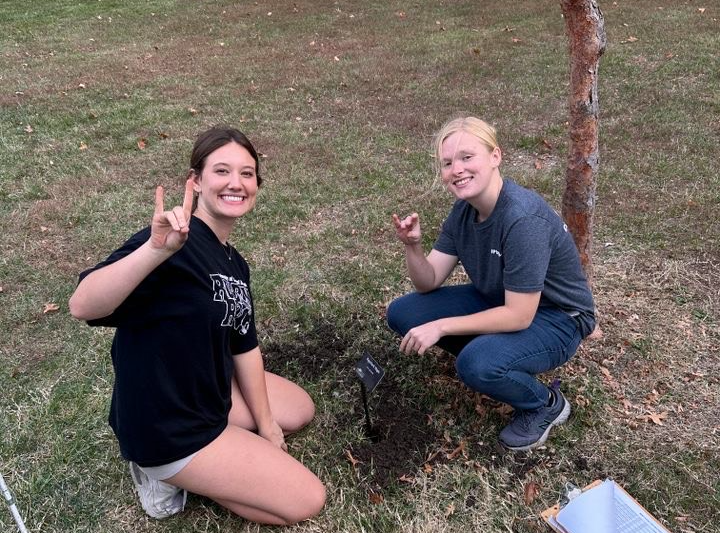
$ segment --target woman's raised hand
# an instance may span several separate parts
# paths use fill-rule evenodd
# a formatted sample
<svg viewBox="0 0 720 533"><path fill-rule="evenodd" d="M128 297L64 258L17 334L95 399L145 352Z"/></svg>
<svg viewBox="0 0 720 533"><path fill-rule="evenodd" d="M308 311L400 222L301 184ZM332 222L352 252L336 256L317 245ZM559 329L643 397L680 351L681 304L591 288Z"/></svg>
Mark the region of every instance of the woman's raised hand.
<svg viewBox="0 0 720 533"><path fill-rule="evenodd" d="M193 179L189 178L186 182L182 206L176 206L168 211L164 211L164 193L162 185L157 187L155 193L155 208L151 224L150 244L153 248L173 252L178 251L188 239L193 199Z"/></svg>
<svg viewBox="0 0 720 533"><path fill-rule="evenodd" d="M398 239L406 245L413 245L421 242L421 232L419 219L419 215L416 213L412 213L412 214L402 219L399 218L397 214L393 214L392 217Z"/></svg>

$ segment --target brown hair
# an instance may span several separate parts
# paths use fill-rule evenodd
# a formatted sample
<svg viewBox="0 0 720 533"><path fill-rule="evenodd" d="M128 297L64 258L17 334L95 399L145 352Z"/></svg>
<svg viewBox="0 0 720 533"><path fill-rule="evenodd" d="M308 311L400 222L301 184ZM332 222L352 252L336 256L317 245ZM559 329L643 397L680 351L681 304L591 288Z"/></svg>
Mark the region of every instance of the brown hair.
<svg viewBox="0 0 720 533"><path fill-rule="evenodd" d="M190 160L190 168L194 171L197 176L200 176L204 167L207 157L216 150L229 143L234 142L246 149L251 155L255 161L256 165L256 172L258 187L263 182L260 173L260 166L259 157L253 145L247 137L241 132L234 128L226 126L216 126L199 134L194 144Z"/></svg>

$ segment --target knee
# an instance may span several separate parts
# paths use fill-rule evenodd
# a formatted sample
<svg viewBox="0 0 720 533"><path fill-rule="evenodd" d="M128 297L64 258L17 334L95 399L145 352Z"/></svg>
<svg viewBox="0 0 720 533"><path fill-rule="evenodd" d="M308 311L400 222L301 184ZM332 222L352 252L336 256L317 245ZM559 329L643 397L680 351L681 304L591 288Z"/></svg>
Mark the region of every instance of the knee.
<svg viewBox="0 0 720 533"><path fill-rule="evenodd" d="M312 483L303 484L301 496L299 494L296 500L297 505L290 509L283 518L287 525L292 525L314 517L318 515L324 507L326 500L326 491L325 487L319 479L316 477Z"/></svg>
<svg viewBox="0 0 720 533"><path fill-rule="evenodd" d="M416 293L410 293L393 300L388 307L386 313L386 319L389 327L399 335L404 336L410 329L416 325L412 323L412 309L414 306L411 301Z"/></svg>
<svg viewBox="0 0 720 533"><path fill-rule="evenodd" d="M311 422L315 415L315 406L313 400L306 391L301 389L294 399L292 413L283 422L281 426L285 434L290 434L299 431Z"/></svg>
<svg viewBox="0 0 720 533"><path fill-rule="evenodd" d="M386 311L386 320L389 328L399 334L403 334L400 330L400 326L399 322L401 314L399 310L400 305L398 303L398 298L389 304Z"/></svg>
<svg viewBox="0 0 720 533"><path fill-rule="evenodd" d="M503 379L508 370L495 363L494 357L476 351L462 350L456 359L456 370L459 378L467 385L478 392L482 392L485 384L496 382Z"/></svg>

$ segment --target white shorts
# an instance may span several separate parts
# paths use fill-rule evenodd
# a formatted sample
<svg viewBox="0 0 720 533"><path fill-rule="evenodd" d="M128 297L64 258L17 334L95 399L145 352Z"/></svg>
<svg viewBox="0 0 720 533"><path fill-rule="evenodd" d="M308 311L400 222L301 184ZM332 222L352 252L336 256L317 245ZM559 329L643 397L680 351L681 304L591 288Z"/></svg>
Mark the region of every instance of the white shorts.
<svg viewBox="0 0 720 533"><path fill-rule="evenodd" d="M181 459L162 465L151 467L142 467L138 466L148 477L157 481L163 481L179 473L194 457L198 452L194 453Z"/></svg>

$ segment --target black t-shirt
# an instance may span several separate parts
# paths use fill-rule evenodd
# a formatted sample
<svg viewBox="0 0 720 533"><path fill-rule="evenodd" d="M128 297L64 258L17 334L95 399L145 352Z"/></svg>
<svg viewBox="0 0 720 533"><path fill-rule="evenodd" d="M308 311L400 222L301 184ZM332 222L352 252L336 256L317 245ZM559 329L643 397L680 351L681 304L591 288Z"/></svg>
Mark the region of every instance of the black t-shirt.
<svg viewBox="0 0 720 533"><path fill-rule="evenodd" d="M258 346L249 281L249 266L234 248L223 246L211 229L200 219L192 217L188 241L180 250L149 274L111 315L87 322L92 326L117 327L111 350L115 379L109 421L118 439L123 456L143 466L157 466L183 458L203 448L225 429L231 404L231 381L234 369L233 355L247 352ZM150 229L144 228L102 262L79 275L81 280L95 270L119 260L139 247L149 239Z"/></svg>

